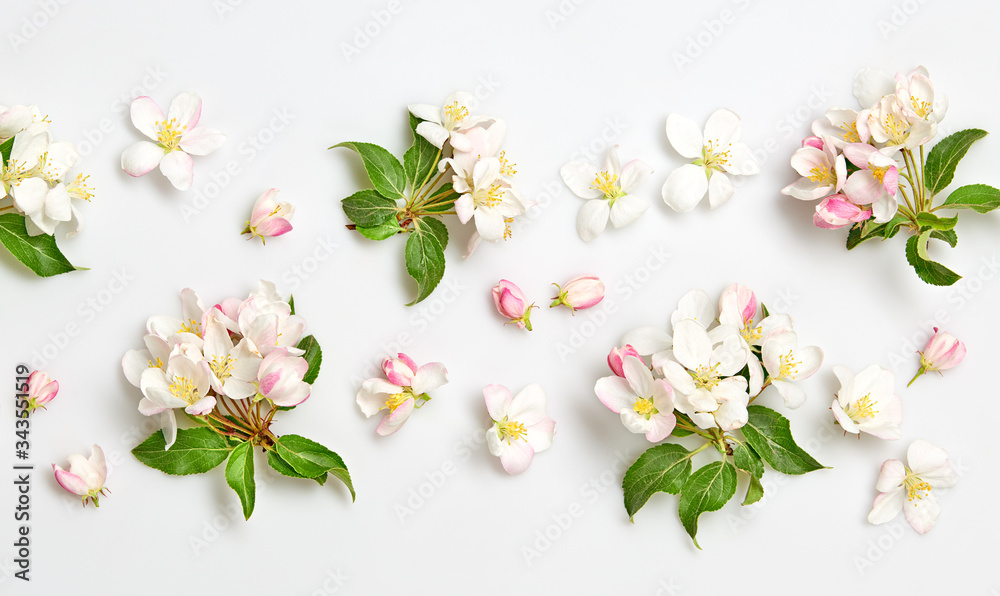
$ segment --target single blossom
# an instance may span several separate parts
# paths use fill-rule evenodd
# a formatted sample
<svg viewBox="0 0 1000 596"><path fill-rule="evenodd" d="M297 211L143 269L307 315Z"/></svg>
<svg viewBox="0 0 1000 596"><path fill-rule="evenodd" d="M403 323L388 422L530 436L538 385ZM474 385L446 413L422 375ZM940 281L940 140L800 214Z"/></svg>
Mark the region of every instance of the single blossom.
<svg viewBox="0 0 1000 596"><path fill-rule="evenodd" d="M878 365L870 365L855 376L844 366L834 366L833 371L841 385L831 406L834 415L837 421L846 432L857 434L864 432L882 439L895 440L901 437L900 425L902 420L901 399L894 394L894 375L887 369Z"/></svg>
<svg viewBox="0 0 1000 596"><path fill-rule="evenodd" d="M518 190L510 182L504 172L506 164L496 157L488 157L475 162L470 181L455 176L453 190L461 195L455 202L455 213L463 224L473 219L478 234L481 238L491 242L497 242L510 236L509 225L513 218L524 213L526 208Z"/></svg>
<svg viewBox="0 0 1000 596"><path fill-rule="evenodd" d="M852 202L849 198L841 194L836 194L825 198L817 205L813 217L814 226L827 229L838 229L851 224L868 220L872 217L872 210L861 207Z"/></svg>
<svg viewBox="0 0 1000 596"><path fill-rule="evenodd" d="M427 394L449 382L448 371L441 362L431 362L418 367L414 360L405 354L400 353L394 358L385 358L382 362L382 369L387 378L376 377L364 380L355 400L367 418L385 409L386 413L375 430L379 436L386 436L398 431L415 410L432 398Z"/></svg>
<svg viewBox="0 0 1000 596"><path fill-rule="evenodd" d="M524 472L529 466L535 454L551 447L555 433L555 421L546 414L546 396L539 384L531 384L514 396L509 389L501 385L490 384L483 390L488 412L494 424L486 432L487 445L491 454L499 457L504 470L510 474L518 474Z"/></svg>
<svg viewBox="0 0 1000 596"><path fill-rule="evenodd" d="M802 200L813 200L825 197L841 190L848 179L845 158L843 154L838 154L832 140L828 138L827 141L820 140L821 147L817 148L813 144L805 145L793 153L791 160L791 166L801 175L800 179L782 189L781 193Z"/></svg>
<svg viewBox="0 0 1000 596"><path fill-rule="evenodd" d="M140 378L140 389L145 397L140 402L138 408L143 415L159 417L165 441L165 448L169 449L176 439L177 424L173 408L184 408L187 413L196 416L206 415L215 407L216 401L215 396L209 395L212 379L212 373L208 363L201 359L201 353L192 354L184 351L183 345L178 345L173 348L164 368L150 367L142 372Z"/></svg>
<svg viewBox="0 0 1000 596"><path fill-rule="evenodd" d="M217 393L238 401L253 396L257 393L258 374L261 369L262 358L250 349L248 340L242 338L234 345L233 339L221 319L221 311L213 309L207 318L203 350L204 358L208 363L212 373L211 386Z"/></svg>
<svg viewBox="0 0 1000 596"><path fill-rule="evenodd" d="M828 143L838 150L842 150L849 143L867 143L871 137L867 125L867 113L863 119L857 110L834 108L827 111L823 117L813 121L811 128L814 135L822 140L823 146L817 146L818 149L823 149ZM810 141L811 146L816 146L814 141ZM804 141L803 146L807 146Z"/></svg>
<svg viewBox="0 0 1000 596"><path fill-rule="evenodd" d="M651 372L641 360L634 356L625 356L622 363L623 375L604 377L598 380L595 386L595 392L602 403L613 412L619 414L623 425L632 432L644 434L649 442L659 442L668 437L674 429L676 422L674 411L674 393L672 387L663 379L654 379Z"/></svg>
<svg viewBox="0 0 1000 596"><path fill-rule="evenodd" d="M562 287L554 283L558 290L558 296L554 298L550 308L560 305L564 305L570 308L574 313L576 309L586 309L594 306L603 300L605 293L605 285L597 276L581 276L571 280Z"/></svg>
<svg viewBox="0 0 1000 596"><path fill-rule="evenodd" d="M121 156L121 167L129 175L135 177L144 175L158 166L161 171L178 190L188 190L193 183L193 164L192 155L209 155L224 143L226 136L218 130L197 126L201 116L202 101L199 95L193 92L186 92L179 95L171 102L166 117L151 97L143 96L133 100L130 111L133 125L144 135L153 141L139 141L126 149Z"/></svg>
<svg viewBox="0 0 1000 596"><path fill-rule="evenodd" d="M49 375L41 371L36 370L29 375L27 383L27 395L23 398L27 400L27 411L29 414L39 408L45 409L45 405L57 396L59 389L59 383L51 378Z"/></svg>
<svg viewBox="0 0 1000 596"><path fill-rule="evenodd" d="M94 444L90 458L77 454L69 455L70 468L68 471L57 465L52 463L55 478L61 487L70 492L82 497L83 506L86 506L91 499L96 507L99 507L99 496L105 496L105 484L108 473L104 452L98 445Z"/></svg>
<svg viewBox="0 0 1000 596"><path fill-rule="evenodd" d="M292 230L290 220L294 212L294 206L287 202L278 202L274 199L280 190L273 188L266 191L258 197L254 204L250 220L248 220L242 234L250 234L249 240L259 236L264 244L267 237L273 237L280 236Z"/></svg>
<svg viewBox="0 0 1000 596"><path fill-rule="evenodd" d="M866 144L855 143L844 147L844 155L859 169L849 176L842 192L856 205L869 205L876 223L885 223L894 216L898 208L897 198L899 174L896 161L881 150Z"/></svg>
<svg viewBox="0 0 1000 596"><path fill-rule="evenodd" d="M623 364L624 357L631 356L638 358L641 357L638 351L630 344L626 344L621 347L614 347L609 353L607 359L609 367L616 376L620 377L624 377Z"/></svg>
<svg viewBox="0 0 1000 596"><path fill-rule="evenodd" d="M930 122L932 126L932 137L936 134L936 126L945 116L948 106L947 98L944 94L936 93L926 68L919 66L908 74L897 73L895 79L895 95L904 115L911 120L920 119Z"/></svg>
<svg viewBox="0 0 1000 596"><path fill-rule="evenodd" d="M934 334L929 340L923 352L918 352L921 356L921 366L917 373L908 383L908 388L918 378L927 372L940 371L949 369L959 364L964 358L966 354L965 344L946 332L942 332L934 326Z"/></svg>
<svg viewBox="0 0 1000 596"><path fill-rule="evenodd" d="M725 108L715 111L708 119L702 134L695 122L678 114L670 114L667 119L666 130L669 142L679 154L694 161L671 172L662 188L663 200L676 211L686 212L692 210L708 193L710 208L718 207L730 199L735 190L730 175L753 175L759 173L760 167L746 144L738 142L741 130L741 119L735 112Z"/></svg>
<svg viewBox="0 0 1000 596"><path fill-rule="evenodd" d="M471 109L478 102L472 94L465 92L455 92L446 99L443 106L424 104L413 104L408 106L409 113L422 120L415 131L440 150L446 141L450 141L454 151L468 151L471 147L471 143L464 134L480 124L490 121L492 117L481 115L471 115Z"/></svg>
<svg viewBox="0 0 1000 596"><path fill-rule="evenodd" d="M293 407L302 403L310 396L312 386L302 380L308 370L308 362L302 357L289 355L287 348L279 348L272 351L261 361L257 376L257 388L258 396L270 400L274 405L282 407Z"/></svg>
<svg viewBox="0 0 1000 596"><path fill-rule="evenodd" d="M919 118L910 118L895 95L891 94L883 97L869 112L867 118L867 125L874 141L885 144L884 150L891 153L903 149L913 149L930 140L935 132L935 127L930 121Z"/></svg>
<svg viewBox="0 0 1000 596"><path fill-rule="evenodd" d="M69 187L62 180L79 159L79 153L70 142L50 142L48 132L33 133L26 131L15 137L7 170L2 174L15 206L24 214L26 227L30 236L45 234L53 235L60 223L69 222L75 217ZM41 155L36 158L35 153L41 150ZM19 143L23 137L25 142Z"/></svg>
<svg viewBox="0 0 1000 596"><path fill-rule="evenodd" d="M637 220L649 207L649 203L644 199L633 194L652 172L652 167L637 159L621 166L618 154L618 145L609 150L603 170L583 160L575 160L564 165L559 171L564 182L576 196L587 200L578 215L577 230L580 238L588 242L601 235L610 220L615 228L623 227Z"/></svg>
<svg viewBox="0 0 1000 596"><path fill-rule="evenodd" d="M907 464L895 459L886 460L883 464L876 486L879 493L868 516L868 521L873 524L882 524L893 520L901 508L908 523L922 535L934 526L940 515L940 507L934 489L950 487L957 483L957 476L948 459L946 451L922 439L918 439L909 445L907 452Z"/></svg>
<svg viewBox="0 0 1000 596"><path fill-rule="evenodd" d="M533 304L528 304L527 299L521 289L513 282L503 279L492 288L492 295L497 311L503 316L508 319L507 323L514 323L520 328L525 328L531 332L530 313L532 308L538 308Z"/></svg>
<svg viewBox="0 0 1000 596"><path fill-rule="evenodd" d="M822 364L823 356L822 350L815 346L799 347L797 335L794 331L787 330L772 334L763 344L761 350L761 362L770 376L771 385L783 398L786 406L793 409L798 407L805 401L806 395L804 391L792 382L806 379L816 372Z"/></svg>

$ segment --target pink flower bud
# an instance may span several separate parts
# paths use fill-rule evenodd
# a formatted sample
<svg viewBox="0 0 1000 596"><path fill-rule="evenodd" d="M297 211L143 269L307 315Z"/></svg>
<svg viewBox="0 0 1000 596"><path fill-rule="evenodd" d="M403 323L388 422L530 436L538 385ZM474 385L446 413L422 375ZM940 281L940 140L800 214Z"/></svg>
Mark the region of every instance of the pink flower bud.
<svg viewBox="0 0 1000 596"><path fill-rule="evenodd" d="M739 323L744 325L753 321L756 315L758 307L758 303L754 292L748 287L738 283L733 283L724 289L720 297L719 306L720 312L732 309L739 315Z"/></svg>
<svg viewBox="0 0 1000 596"><path fill-rule="evenodd" d="M58 382L50 378L46 373L36 370L29 375L28 382L28 388L26 398L28 402L28 412L30 413L39 408L45 409L44 405L56 397L59 389Z"/></svg>
<svg viewBox="0 0 1000 596"><path fill-rule="evenodd" d="M536 308L534 304L528 305L526 297L518 286L507 280L502 280L492 288L493 299L498 312L512 323L516 323L519 328L526 328L532 330L530 322L530 312L532 308Z"/></svg>
<svg viewBox="0 0 1000 596"><path fill-rule="evenodd" d="M96 443L92 449L92 453L89 459L77 454L69 455L70 468L68 471L55 464L52 465L56 481L67 491L82 497L83 505L86 506L89 500L93 500L95 507L99 507L98 497L103 496L106 489L104 485L108 474L105 456L102 449Z"/></svg>
<svg viewBox="0 0 1000 596"><path fill-rule="evenodd" d="M642 359L633 346L627 344L621 347L614 347L608 355L607 360L608 364L612 371L616 376L624 378L623 365L623 361L626 356L631 356Z"/></svg>
<svg viewBox="0 0 1000 596"><path fill-rule="evenodd" d="M929 340L923 352L919 352L921 356L921 366L918 372L909 383L908 386L925 373L931 371L940 371L952 368L960 363L966 355L966 349L965 344L946 332L942 332L934 326L934 334Z"/></svg>
<svg viewBox="0 0 1000 596"><path fill-rule="evenodd" d="M603 300L605 292L605 286L599 278L594 276L583 276L572 279L563 287L553 283L559 289L559 293L550 306L567 305L571 310L591 308Z"/></svg>
<svg viewBox="0 0 1000 596"><path fill-rule="evenodd" d="M850 224L867 220L872 216L872 211L868 209L863 209L849 200L844 195L836 194L822 200L816 208L816 212L813 217L814 224L818 227L828 229L837 229Z"/></svg>
<svg viewBox="0 0 1000 596"><path fill-rule="evenodd" d="M388 381L395 385L403 387L410 386L414 376L418 368L414 360L405 354L399 352L396 358L385 358L382 362L382 369Z"/></svg>
<svg viewBox="0 0 1000 596"><path fill-rule="evenodd" d="M246 226L242 234L250 234L250 239L260 237L265 244L265 237L273 237L282 235L292 230L290 220L294 212L294 207L289 203L285 202L279 203L274 201L279 189L273 188L260 195L254 205L250 221L246 221Z"/></svg>
<svg viewBox="0 0 1000 596"><path fill-rule="evenodd" d="M824 143L821 137L815 136L810 136L803 139L801 145L804 149L804 147L812 147L820 150L824 150Z"/></svg>

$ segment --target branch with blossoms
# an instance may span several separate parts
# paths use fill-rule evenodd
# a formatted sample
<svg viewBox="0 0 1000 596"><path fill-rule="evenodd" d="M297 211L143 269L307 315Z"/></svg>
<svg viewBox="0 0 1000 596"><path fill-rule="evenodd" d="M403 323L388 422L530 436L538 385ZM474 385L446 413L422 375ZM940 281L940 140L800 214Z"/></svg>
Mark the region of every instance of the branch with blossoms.
<svg viewBox="0 0 1000 596"><path fill-rule="evenodd" d="M818 228L837 229L850 226L846 244L849 250L868 240L893 238L902 228L910 233L905 249L906 259L923 282L941 286L953 285L961 276L931 259L927 249L931 238L956 246L958 216L944 217L939 210L970 210L983 214L1000 207L1000 190L984 184L965 185L954 190L943 200L938 200L954 179L956 168L973 143L988 134L980 129L963 130L944 138L927 151L948 108L946 97L936 92L926 69L921 66L907 74L897 73L894 78L870 68L862 69L855 78L854 93L862 110L833 108L812 124L813 136L806 138L791 159L791 165L802 177L781 192L801 200L821 200L812 219Z"/></svg>
<svg viewBox="0 0 1000 596"><path fill-rule="evenodd" d="M82 216L75 203L83 201L89 202L94 193L87 183L89 176L78 174L73 178L69 173L79 160L79 154L73 143L52 140L49 117L42 115L37 106L18 105L9 108L0 106L0 179L4 188L0 198L0 243L16 258L40 277L47 277L81 269L71 264L58 248L55 237L56 230L63 224L71 228L66 237L77 235L82 226Z"/></svg>
<svg viewBox="0 0 1000 596"><path fill-rule="evenodd" d="M207 309L192 289L182 291L182 317L152 316L146 324L145 349L127 351L121 363L127 379L143 393L138 408L143 415L157 417L162 427L131 452L143 464L173 475L205 473L226 461L225 479L240 499L247 520L255 505L254 450L259 447L267 456L267 464L284 476L314 480L322 486L330 476L341 480L355 497L349 472L338 454L307 438L292 434L276 435L271 428L277 413L297 407L309 398L322 361L322 350L313 335L305 336L305 319L295 314L293 300L283 301L272 282L260 281L257 290L246 299L228 298ZM199 427L178 429L175 412L178 408Z"/></svg>
<svg viewBox="0 0 1000 596"><path fill-rule="evenodd" d="M510 238L513 218L525 213L527 205L511 178L517 172L501 150L507 125L501 119L470 113L476 98L467 93L457 92L447 98L443 106L417 104L409 106L409 122L414 142L404 154L402 162L381 146L359 142L343 142L333 146L349 148L360 156L373 188L362 190L342 200L343 210L351 223L346 227L371 240L380 241L402 234L407 236L404 252L407 272L417 282L417 295L408 306L425 300L443 278L449 233L441 217L454 214L463 225L473 220L476 229L468 242L468 253L473 252L483 239L494 243Z"/></svg>
<svg viewBox="0 0 1000 596"><path fill-rule="evenodd" d="M769 393L779 395L792 410L805 402L806 394L795 382L810 377L821 365L824 353L816 346L800 346L789 314L770 314L749 288L735 283L725 289L719 300L719 311L703 290L694 290L683 296L670 318L674 334L655 327L640 327L625 335L623 346L612 349L607 360L614 375L598 379L594 390L601 402L620 417L624 427L656 444L645 452L630 466L623 479L624 503L630 519L659 491L679 495L678 512L683 525L697 547L698 520L702 513L720 509L736 494L738 471L750 477L743 505L755 503L764 496L762 481L766 463L779 473L798 475L825 468L793 440L789 420L774 410L753 402ZM712 448L720 457L692 472L694 457ZM662 442L669 438L693 437L701 444L690 450L678 443Z"/></svg>

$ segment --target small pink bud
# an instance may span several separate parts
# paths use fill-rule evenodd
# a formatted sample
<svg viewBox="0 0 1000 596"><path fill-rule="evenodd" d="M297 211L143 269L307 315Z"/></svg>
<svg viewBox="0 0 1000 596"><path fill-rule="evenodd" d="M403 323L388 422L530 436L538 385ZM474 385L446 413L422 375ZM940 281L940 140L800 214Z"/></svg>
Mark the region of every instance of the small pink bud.
<svg viewBox="0 0 1000 596"><path fill-rule="evenodd" d="M921 366L917 373L908 384L908 387L918 378L927 372L947 370L959 364L964 358L966 354L965 344L946 332L942 332L934 326L934 334L929 340L923 352L919 352L921 356Z"/></svg>
<svg viewBox="0 0 1000 596"><path fill-rule="evenodd" d="M250 234L249 240L259 236L265 244L265 237L273 237L282 235L292 230L290 220L294 212L294 207L289 203L285 202L281 203L274 201L279 189L273 188L260 195L254 205L250 221L246 221L246 227L241 234Z"/></svg>
<svg viewBox="0 0 1000 596"><path fill-rule="evenodd" d="M58 382L50 378L46 373L36 370L29 375L28 382L28 389L26 398L28 402L28 414L39 408L45 409L44 405L56 397L59 390L59 386Z"/></svg>
<svg viewBox="0 0 1000 596"><path fill-rule="evenodd" d="M415 362L408 356L402 353L398 353L396 358L387 357L382 362L382 369L388 381L394 385L404 387L412 385L413 377L418 368Z"/></svg>
<svg viewBox="0 0 1000 596"><path fill-rule="evenodd" d="M853 223L864 221L872 217L871 209L863 209L849 200L844 195L836 194L823 199L817 206L813 217L814 225L821 228L830 229L837 229Z"/></svg>
<svg viewBox="0 0 1000 596"><path fill-rule="evenodd" d="M609 366L616 376L624 378L623 365L623 361L626 356L631 356L642 359L634 347L629 344L619 347L614 347L608 355L607 360Z"/></svg>
<svg viewBox="0 0 1000 596"><path fill-rule="evenodd" d="M802 139L802 147L812 147L820 150L824 150L824 143L821 137L815 136L810 136Z"/></svg>
<svg viewBox="0 0 1000 596"><path fill-rule="evenodd" d="M530 322L530 312L532 308L536 308L534 304L528 305L526 297L518 286L507 280L502 279L492 289L493 300L498 312L512 323L516 323L519 328L526 328L532 330Z"/></svg>
<svg viewBox="0 0 1000 596"><path fill-rule="evenodd" d="M558 295L550 306L567 305L573 312L577 309L586 309L594 306L603 300L605 292L605 285L597 276L584 276L575 278L568 282L562 287L554 283L559 291Z"/></svg>
<svg viewBox="0 0 1000 596"><path fill-rule="evenodd" d="M748 287L739 283L734 283L724 289L720 297L719 306L720 311L725 310L728 304L732 304L739 313L740 317L744 324L752 322L756 316L758 307L758 303L754 292Z"/></svg>

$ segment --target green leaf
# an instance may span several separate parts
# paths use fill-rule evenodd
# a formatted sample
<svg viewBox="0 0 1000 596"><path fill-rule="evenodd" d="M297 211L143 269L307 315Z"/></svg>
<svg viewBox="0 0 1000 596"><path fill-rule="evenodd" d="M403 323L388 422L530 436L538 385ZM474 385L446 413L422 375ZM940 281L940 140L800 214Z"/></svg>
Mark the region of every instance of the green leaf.
<svg viewBox="0 0 1000 596"><path fill-rule="evenodd" d="M641 509L652 495L658 492L677 494L690 474L692 454L678 444L665 443L653 447L644 452L626 472L623 481L624 503L630 519Z"/></svg>
<svg viewBox="0 0 1000 596"><path fill-rule="evenodd" d="M941 192L952 182L958 162L965 156L972 143L986 136L988 132L978 129L967 129L953 134L938 142L931 150L927 157L924 169L924 186L934 194Z"/></svg>
<svg viewBox="0 0 1000 596"><path fill-rule="evenodd" d="M945 241L953 248L957 245L958 240L956 231L954 229L950 230L932 230L930 237Z"/></svg>
<svg viewBox="0 0 1000 596"><path fill-rule="evenodd" d="M302 356L306 361L308 365L307 371L303 378L304 383L313 384L318 376L322 362L322 351L317 341L312 334L302 338L296 347L305 351Z"/></svg>
<svg viewBox="0 0 1000 596"><path fill-rule="evenodd" d="M405 191L406 179L403 166L399 163L398 159L385 149L374 144L359 142L342 142L330 148L345 147L356 151L362 159L367 173L375 189L379 194L392 199L405 198Z"/></svg>
<svg viewBox="0 0 1000 596"><path fill-rule="evenodd" d="M961 186L951 193L940 207L951 209L971 209L979 213L986 213L1000 207L1000 190L991 186L983 184Z"/></svg>
<svg viewBox="0 0 1000 596"><path fill-rule="evenodd" d="M762 317L763 318L767 318L769 315L768 309L766 307L763 303L761 303Z"/></svg>
<svg viewBox="0 0 1000 596"><path fill-rule="evenodd" d="M267 450L267 458L268 464L276 471L285 476L296 478L307 478L297 472L273 450ZM312 479L321 485L325 484L328 475L324 473Z"/></svg>
<svg viewBox="0 0 1000 596"><path fill-rule="evenodd" d="M682 428L680 426L676 426L671 433L671 436L681 438L693 434L693 431ZM678 423L682 422L689 426L693 427L695 426L688 416L680 412L676 411L674 413Z"/></svg>
<svg viewBox="0 0 1000 596"><path fill-rule="evenodd" d="M701 549L696 538L699 517L703 512L715 511L719 509L734 496L737 485L736 468L727 460L710 463L691 474L681 489L678 513L683 525L697 547Z"/></svg>
<svg viewBox="0 0 1000 596"><path fill-rule="evenodd" d="M430 179L431 174L435 171L442 155L440 150L415 131L421 120L410 113L409 122L414 141L410 148L405 152L403 161L406 178L410 182L411 192L415 195L425 181Z"/></svg>
<svg viewBox="0 0 1000 596"><path fill-rule="evenodd" d="M417 297L406 306L411 306L425 299L439 283L444 274L445 264L443 249L437 237L431 230L429 226L422 226L411 232L407 240L405 251L406 268L409 275L417 281L418 287Z"/></svg>
<svg viewBox="0 0 1000 596"><path fill-rule="evenodd" d="M885 239L893 238L897 233L902 225L910 221L904 216L897 214L888 222L882 225L881 235Z"/></svg>
<svg viewBox="0 0 1000 596"><path fill-rule="evenodd" d="M328 473L341 480L351 492L353 501L356 496L350 476L345 464L338 454L313 441L297 435L283 435L276 440L275 447L279 456L293 468L301 476L314 479Z"/></svg>
<svg viewBox="0 0 1000 596"><path fill-rule="evenodd" d="M364 189L342 200L342 206L346 216L354 223L359 226L370 227L376 226L391 219L395 221L397 211L396 202L383 196L371 189Z"/></svg>
<svg viewBox="0 0 1000 596"><path fill-rule="evenodd" d="M451 183L446 183L431 193L431 198L433 199L434 205L425 210L432 213L437 212L444 212L454 209L454 203L461 195L453 191Z"/></svg>
<svg viewBox="0 0 1000 596"><path fill-rule="evenodd" d="M402 229L399 224L398 220L391 218L375 226L356 226L356 231L359 232L362 236L371 240L379 241L387 239L401 233Z"/></svg>
<svg viewBox="0 0 1000 596"><path fill-rule="evenodd" d="M5 166L8 163L12 149L14 141L14 137L12 137L0 145L0 156L2 156L2 161Z"/></svg>
<svg viewBox="0 0 1000 596"><path fill-rule="evenodd" d="M916 218L921 228L928 227L938 230L950 230L954 228L958 221L958 217L947 218L943 218L928 212L922 212L917 214Z"/></svg>
<svg viewBox="0 0 1000 596"><path fill-rule="evenodd" d="M190 429L178 429L176 441L169 450L165 450L165 441L161 431L155 432L142 443L132 450L132 454L142 463L150 467L172 475L183 475L207 472L225 461L233 447L219 434L207 427Z"/></svg>
<svg viewBox="0 0 1000 596"><path fill-rule="evenodd" d="M934 230L927 228L917 236L911 236L908 240L906 246L906 254L907 260L914 269L921 280L929 284L940 286L950 286L962 277L939 263L930 260L927 250L927 244L931 234Z"/></svg>
<svg viewBox="0 0 1000 596"><path fill-rule="evenodd" d="M253 452L252 445L248 442L244 442L232 450L228 459L225 471L226 483L236 492L240 499L245 519L249 519L253 511L255 503L255 488Z"/></svg>
<svg viewBox="0 0 1000 596"><path fill-rule="evenodd" d="M446 225L438 219L433 217L426 217L418 220L419 222L418 226L427 226L429 232L435 236L441 246L442 250L447 248L449 238L449 234Z"/></svg>
<svg viewBox="0 0 1000 596"><path fill-rule="evenodd" d="M73 266L57 247L54 236L43 234L36 236L28 236L24 216L15 213L0 214L0 242L9 250L11 254L40 277L47 277L72 271L86 269Z"/></svg>
<svg viewBox="0 0 1000 596"><path fill-rule="evenodd" d="M294 297L290 295L288 303L290 307L290 314L293 315L295 314L295 310Z"/></svg>
<svg viewBox="0 0 1000 596"><path fill-rule="evenodd" d="M758 502L764 495L764 490L761 482L759 478L755 476L750 476L750 480L744 500L740 505L745 506Z"/></svg>
<svg viewBox="0 0 1000 596"><path fill-rule="evenodd" d="M851 250L863 242L874 238L875 236L872 235L862 236L862 223L855 223L850 227L846 241L846 249Z"/></svg>
<svg viewBox="0 0 1000 596"><path fill-rule="evenodd" d="M789 421L779 413L763 406L753 405L748 407L748 421L741 430L755 452L774 469L785 474L797 475L825 468L796 444L791 434Z"/></svg>
<svg viewBox="0 0 1000 596"><path fill-rule="evenodd" d="M748 443L740 443L733 448L734 463L737 468L749 474L754 477L759 478L764 474L764 470L763 463L760 457L752 448Z"/></svg>

